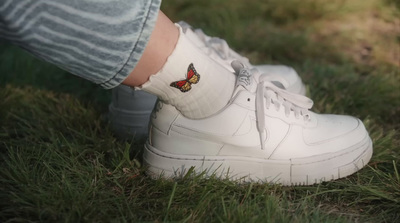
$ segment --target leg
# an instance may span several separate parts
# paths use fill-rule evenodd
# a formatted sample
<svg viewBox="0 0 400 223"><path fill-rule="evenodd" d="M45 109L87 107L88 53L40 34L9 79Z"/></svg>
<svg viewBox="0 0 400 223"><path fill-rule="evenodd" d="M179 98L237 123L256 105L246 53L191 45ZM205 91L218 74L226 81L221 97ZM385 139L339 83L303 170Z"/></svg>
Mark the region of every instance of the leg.
<svg viewBox="0 0 400 223"><path fill-rule="evenodd" d="M155 27L150 37L150 39L145 49L141 58L136 66L129 76L124 80L123 84L130 86L139 86L147 82L150 76L158 72L163 66L174 49L179 37L179 30L164 13L160 11L156 22Z"/></svg>
<svg viewBox="0 0 400 223"><path fill-rule="evenodd" d="M72 1L56 0L52 1L42 0L33 1L23 0L17 1L5 0L0 2L0 37L10 41L18 45L40 58L54 64L71 73L101 85L105 88L112 88L119 85L132 71L137 64L148 42L158 16L161 0L140 0L134 1L122 0L117 3L104 1L100 3L95 1Z"/></svg>

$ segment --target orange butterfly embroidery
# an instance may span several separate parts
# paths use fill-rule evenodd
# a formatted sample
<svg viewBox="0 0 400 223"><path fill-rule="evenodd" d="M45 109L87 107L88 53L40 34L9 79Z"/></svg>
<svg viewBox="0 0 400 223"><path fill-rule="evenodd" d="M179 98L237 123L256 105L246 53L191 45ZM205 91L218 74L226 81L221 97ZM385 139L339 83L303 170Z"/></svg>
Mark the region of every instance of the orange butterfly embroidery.
<svg viewBox="0 0 400 223"><path fill-rule="evenodd" d="M182 92L186 92L192 89L191 85L193 84L197 84L199 82L200 78L200 74L198 74L194 67L193 63L192 63L188 66L187 75L187 76L185 80L176 81L171 83L170 86L177 88Z"/></svg>

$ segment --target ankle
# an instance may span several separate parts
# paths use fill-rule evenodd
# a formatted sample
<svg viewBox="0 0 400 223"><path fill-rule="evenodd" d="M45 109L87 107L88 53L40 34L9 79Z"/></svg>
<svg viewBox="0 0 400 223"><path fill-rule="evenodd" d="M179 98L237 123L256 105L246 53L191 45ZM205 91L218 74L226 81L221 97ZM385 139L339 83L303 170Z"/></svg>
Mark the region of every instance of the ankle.
<svg viewBox="0 0 400 223"><path fill-rule="evenodd" d="M141 89L156 95L166 103L173 105L185 116L189 118L196 119L207 117L221 110L228 102L232 95L235 83L235 75L206 55L191 42L183 33L180 28L180 36L174 50L161 70L154 75L150 76L149 81L142 85Z"/></svg>

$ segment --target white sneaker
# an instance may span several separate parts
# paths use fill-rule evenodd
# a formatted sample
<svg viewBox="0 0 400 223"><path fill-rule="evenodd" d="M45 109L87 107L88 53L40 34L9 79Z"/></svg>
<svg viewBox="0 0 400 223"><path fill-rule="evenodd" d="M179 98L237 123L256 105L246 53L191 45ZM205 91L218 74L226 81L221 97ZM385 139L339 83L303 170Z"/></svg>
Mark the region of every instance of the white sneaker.
<svg viewBox="0 0 400 223"><path fill-rule="evenodd" d="M117 136L121 138L128 139L132 137L136 140L141 141L147 138L148 132L148 127L151 113L157 100L157 97L146 92L142 91L136 91L129 87L124 85L120 85L112 90L112 101L109 106L109 116L110 126L113 131Z"/></svg>
<svg viewBox="0 0 400 223"><path fill-rule="evenodd" d="M221 112L205 119L193 120L184 117L173 106L158 102L151 118L149 138L145 145L144 161L148 166L148 172L151 176L168 178L183 177L189 170L209 176L213 174L219 177L248 182L253 181L276 183L287 185L309 185L345 177L357 171L368 163L372 155L372 142L362 122L354 117L334 115L324 115L316 114L308 110L312 105L312 101L304 96L293 94L276 86L270 81L275 79L269 75L261 75L255 71L240 68L236 63L234 67L238 74L237 88L231 102Z"/></svg>
<svg viewBox="0 0 400 223"><path fill-rule="evenodd" d="M118 137L123 138L128 138L133 137L139 141L146 138L148 133L148 125L151 112L157 99L156 97L146 92L140 91L136 91L124 85L120 85L112 90L112 101L109 106L109 118L111 128ZM226 41L215 37L210 37L206 35L199 29L192 31L191 26L182 21L178 24L182 26L185 33L194 44L200 48L212 58L228 69L234 72L230 64L234 60L238 60L247 66L251 66L248 59L242 56L230 49ZM282 65L261 65L256 67L263 73L267 73L271 75L279 77L282 87L294 93L305 95L305 87L296 71L290 67Z"/></svg>

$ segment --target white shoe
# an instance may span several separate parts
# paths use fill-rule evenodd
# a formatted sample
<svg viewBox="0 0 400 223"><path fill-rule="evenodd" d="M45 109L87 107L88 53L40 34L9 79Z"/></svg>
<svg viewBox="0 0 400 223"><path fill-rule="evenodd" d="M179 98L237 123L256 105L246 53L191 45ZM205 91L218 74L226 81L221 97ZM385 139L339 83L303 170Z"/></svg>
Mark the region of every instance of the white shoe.
<svg viewBox="0 0 400 223"><path fill-rule="evenodd" d="M142 91L136 91L124 85L120 85L112 90L112 101L109 106L109 118L111 128L118 137L123 138L129 138L133 136L136 140L141 140L147 137L148 131L148 125L151 112L157 99L157 97ZM206 35L199 29L192 31L191 27L186 22L179 22L185 33L194 44L200 48L211 57L229 70L233 71L230 64L234 60L238 60L247 66L251 66L247 58L243 57L231 49L229 47L225 40L214 37L210 37ZM263 73L267 73L274 76L280 77L280 82L284 88L294 93L305 95L305 87L296 71L290 67L282 65L261 65L256 67Z"/></svg>
<svg viewBox="0 0 400 223"><path fill-rule="evenodd" d="M147 138L148 132L148 127L151 113L153 109L157 99L157 97L146 92L142 91L136 91L129 87L124 85L120 85L112 90L112 101L109 106L109 116L110 126L113 131L117 136L121 138L128 139L132 137L136 140L141 141Z"/></svg>
<svg viewBox="0 0 400 223"><path fill-rule="evenodd" d="M209 176L213 174L219 177L246 182L253 181L276 183L287 185L309 185L341 178L356 172L368 163L372 155L372 142L362 122L354 117L334 115L324 115L316 114L308 110L312 105L312 101L304 96L293 94L276 86L270 80L276 80L273 76L263 75L248 69L240 69L239 65L235 63L235 69L239 74L235 93L230 103L221 112L205 119L193 120L184 117L173 106L158 102L151 119L149 138L145 145L144 161L148 166L148 172L153 176L157 177L172 178L184 176L189 170Z"/></svg>

